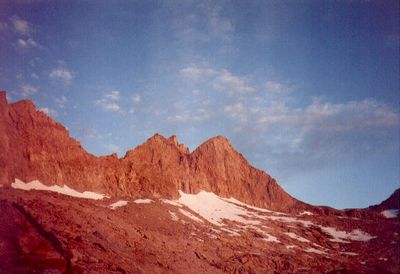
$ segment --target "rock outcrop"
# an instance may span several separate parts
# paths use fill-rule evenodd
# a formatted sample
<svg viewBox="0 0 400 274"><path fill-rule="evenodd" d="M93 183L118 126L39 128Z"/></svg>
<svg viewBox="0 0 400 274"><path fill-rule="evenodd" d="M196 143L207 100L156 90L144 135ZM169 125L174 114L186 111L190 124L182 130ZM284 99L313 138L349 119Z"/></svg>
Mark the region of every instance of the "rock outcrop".
<svg viewBox="0 0 400 274"><path fill-rule="evenodd" d="M141 145L127 152L123 158L119 158L114 154L102 157L97 157L85 151L78 141L70 137L65 127L51 119L44 113L37 110L31 101L25 100L11 104L7 103L5 92L0 92L0 150L4 153L0 154L0 184L9 185L17 178L27 182L37 179L46 184L68 185L79 191L89 190L115 196L177 198L179 189L189 193L195 193L201 190L211 191L222 196L235 198L253 205L279 210L302 210L308 208L307 205L293 198L282 189L271 176L260 170L253 168L240 153L236 152L226 137L218 136L203 143L192 153L173 136L169 138L156 134Z"/></svg>

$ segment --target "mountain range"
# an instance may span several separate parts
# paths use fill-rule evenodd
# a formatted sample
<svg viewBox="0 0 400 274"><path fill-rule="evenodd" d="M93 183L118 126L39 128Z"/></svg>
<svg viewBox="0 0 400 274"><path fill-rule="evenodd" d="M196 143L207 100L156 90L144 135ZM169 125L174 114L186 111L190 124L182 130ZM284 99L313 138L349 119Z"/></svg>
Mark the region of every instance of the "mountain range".
<svg viewBox="0 0 400 274"><path fill-rule="evenodd" d="M31 101L24 100L8 104L4 90L0 95L0 249L1 273L400 273L400 248L399 189L381 204L362 209L340 210L324 206L314 206L298 200L283 190L272 176L250 165L224 136L216 136L206 141L192 152L174 136L167 138L157 134L119 158L116 154L97 157L84 150L78 141L71 137L65 127L37 109Z"/></svg>

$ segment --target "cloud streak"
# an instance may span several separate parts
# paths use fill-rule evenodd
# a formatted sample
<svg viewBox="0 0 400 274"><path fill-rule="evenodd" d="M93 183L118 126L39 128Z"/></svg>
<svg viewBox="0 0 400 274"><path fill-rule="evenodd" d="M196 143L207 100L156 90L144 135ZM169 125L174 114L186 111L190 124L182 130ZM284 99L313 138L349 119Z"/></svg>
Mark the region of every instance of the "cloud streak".
<svg viewBox="0 0 400 274"><path fill-rule="evenodd" d="M15 32L21 35L29 35L32 31L32 25L27 21L22 19L17 16L13 16L10 20L14 29Z"/></svg>
<svg viewBox="0 0 400 274"><path fill-rule="evenodd" d="M35 94L39 91L39 88L28 84L25 84L21 86L20 91L20 95L23 97L28 97Z"/></svg>
<svg viewBox="0 0 400 274"><path fill-rule="evenodd" d="M17 46L20 48L35 48L39 46L37 42L31 38L29 38L25 40L21 38L20 37L17 41Z"/></svg>
<svg viewBox="0 0 400 274"><path fill-rule="evenodd" d="M350 101L342 103L333 103L315 99L303 107L294 107L288 104L286 100L277 99L269 102L257 100L255 102L251 100L225 105L222 112L230 119L229 126L233 131L233 137L241 150L246 154L251 156L258 164L264 166L267 162L269 167L281 170L278 174L295 174L305 168L310 169L335 163L335 162L365 154L377 154L387 151L395 151L399 150L398 133L400 126L400 114L387 105L372 99L367 99L356 101Z"/></svg>
<svg viewBox="0 0 400 274"><path fill-rule="evenodd" d="M120 100L120 93L121 92L113 90L115 91L111 91L103 96L103 97L95 102L95 104L100 106L106 111L119 111L121 108L118 101Z"/></svg>
<svg viewBox="0 0 400 274"><path fill-rule="evenodd" d="M55 68L49 73L49 77L53 79L65 81L64 82L69 84L74 77L74 73L71 71L67 69L63 68Z"/></svg>
<svg viewBox="0 0 400 274"><path fill-rule="evenodd" d="M255 87L251 85L250 80L246 77L235 75L231 72L226 69L217 70L212 68L197 66L199 65L191 65L180 70L180 74L185 80L189 81L193 81L199 83L211 83L210 87L217 91L233 94L250 93L256 91Z"/></svg>

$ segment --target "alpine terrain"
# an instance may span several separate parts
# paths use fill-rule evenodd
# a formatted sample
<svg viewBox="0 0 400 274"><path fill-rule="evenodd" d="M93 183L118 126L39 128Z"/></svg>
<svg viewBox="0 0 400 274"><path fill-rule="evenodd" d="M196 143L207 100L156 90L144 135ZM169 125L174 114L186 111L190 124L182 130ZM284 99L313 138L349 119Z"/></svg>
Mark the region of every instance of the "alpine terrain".
<svg viewBox="0 0 400 274"><path fill-rule="evenodd" d="M361 209L339 210L324 206L314 206L298 200L286 193L270 175L251 166L224 136L218 136L207 140L192 152L174 136L167 138L157 134L119 158L116 154L102 157L97 157L85 151L77 140L70 137L66 128L37 109L31 101L25 100L8 104L4 90L0 96L0 273L400 273L400 245L399 190L380 204Z"/></svg>

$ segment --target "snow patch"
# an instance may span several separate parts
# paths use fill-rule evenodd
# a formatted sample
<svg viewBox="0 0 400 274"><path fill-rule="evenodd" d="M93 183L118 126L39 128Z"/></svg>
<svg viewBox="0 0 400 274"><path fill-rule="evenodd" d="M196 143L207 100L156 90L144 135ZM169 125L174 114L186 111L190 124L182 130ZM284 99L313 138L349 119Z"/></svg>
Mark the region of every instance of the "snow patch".
<svg viewBox="0 0 400 274"><path fill-rule="evenodd" d="M183 206L179 203L175 201L166 199L160 199L162 202L168 204L179 207L181 207Z"/></svg>
<svg viewBox="0 0 400 274"><path fill-rule="evenodd" d="M280 241L274 236L270 235L266 233L265 234L266 238L263 238L264 241L271 242L275 242L280 243Z"/></svg>
<svg viewBox="0 0 400 274"><path fill-rule="evenodd" d="M383 261L387 261L388 259L384 257L380 257L379 260Z"/></svg>
<svg viewBox="0 0 400 274"><path fill-rule="evenodd" d="M304 211L300 213L299 216L300 216L309 215L307 216L313 215L313 213L308 211Z"/></svg>
<svg viewBox="0 0 400 274"><path fill-rule="evenodd" d="M314 224L310 221L300 220L296 218L292 217L279 216L265 216L265 218L277 221L288 222L297 223L295 222L303 224L306 227L308 227Z"/></svg>
<svg viewBox="0 0 400 274"><path fill-rule="evenodd" d="M239 200L236 199L231 197L232 198L220 198L223 200L240 206L252 209L256 211L262 212L265 213L270 213L280 215L286 215L285 213L274 211L249 205L239 201Z"/></svg>
<svg viewBox="0 0 400 274"><path fill-rule="evenodd" d="M247 210L239 206L225 200L214 194L210 192L202 191L197 194L187 194L181 191L179 191L181 197L179 198L178 202L181 204L186 206L198 214L209 222L217 226L224 226L223 222L224 218L226 220L233 221L246 224L260 224L260 221L246 219L242 216L252 217Z"/></svg>
<svg viewBox="0 0 400 274"><path fill-rule="evenodd" d="M339 252L342 254L350 256L356 256L360 254L353 252L352 252Z"/></svg>
<svg viewBox="0 0 400 274"><path fill-rule="evenodd" d="M349 240L358 241L368 241L374 238L376 238L376 236L372 236L365 232L358 229L356 229L350 232L342 231L335 229L337 228L329 227L319 226L324 232L330 235L333 239L329 240L333 242L345 243L349 243L348 239Z"/></svg>
<svg viewBox="0 0 400 274"><path fill-rule="evenodd" d="M134 203L139 204L149 204L153 202L153 200L149 199L138 199L134 200Z"/></svg>
<svg viewBox="0 0 400 274"><path fill-rule="evenodd" d="M304 238L297 235L297 234L290 232L286 232L288 233L284 233L288 236L293 239L295 239L301 242L310 242L310 241Z"/></svg>
<svg viewBox="0 0 400 274"><path fill-rule="evenodd" d="M113 210L114 210L119 207L125 206L129 203L127 202L129 201L121 200L119 201L118 201L109 205L109 207Z"/></svg>
<svg viewBox="0 0 400 274"><path fill-rule="evenodd" d="M179 221L179 219L177 215L173 212L169 211L169 213L171 217L172 220L175 221Z"/></svg>
<svg viewBox="0 0 400 274"><path fill-rule="evenodd" d="M288 249L292 249L297 247L294 245L287 245L286 248Z"/></svg>
<svg viewBox="0 0 400 274"><path fill-rule="evenodd" d="M204 223L202 222L204 221L199 218L195 216L189 212L185 210L181 209L179 209L179 212L189 218L197 222L199 222Z"/></svg>
<svg viewBox="0 0 400 274"><path fill-rule="evenodd" d="M400 210L398 209L387 209L389 210L385 210L380 213L386 218L395 218L399 216L399 212Z"/></svg>
<svg viewBox="0 0 400 274"><path fill-rule="evenodd" d="M242 236L238 233L238 231L232 229L222 228L220 229L228 233L230 236L234 236L238 237Z"/></svg>
<svg viewBox="0 0 400 274"><path fill-rule="evenodd" d="M306 248L305 252L314 253L322 255L328 254L324 251L319 249L316 249L311 247L307 249Z"/></svg>
<svg viewBox="0 0 400 274"><path fill-rule="evenodd" d="M250 228L254 230L260 234L264 237L263 240L270 242L275 242L280 243L280 242L277 237L273 236L266 232L262 229L259 227L252 225L250 225L245 227L246 228Z"/></svg>
<svg viewBox="0 0 400 274"><path fill-rule="evenodd" d="M277 238L263 231L265 227L263 221L276 221L288 223L288 227L295 223L299 223L306 227L316 226L333 238L329 241L343 243L350 243L350 241L368 241L376 237L358 229L348 232L339 230L333 227L327 227L315 224L309 220L303 220L283 213L255 207L243 203L233 198L222 198L211 192L201 191L196 194L189 194L179 191L180 195L179 199L175 201L163 200L163 202L180 207L185 206L192 211L198 214L202 219L195 216L181 207L180 212L186 216L198 222L203 222L203 219L216 226L221 230L225 230L232 235L234 235L247 229L253 229L262 235L264 240L268 241L279 242ZM301 242L310 242L309 240L291 232L287 232L286 235ZM227 222L231 221L239 229L233 230L227 228ZM301 215L310 215L311 212L305 211ZM313 248L312 251L307 251L316 253Z"/></svg>
<svg viewBox="0 0 400 274"><path fill-rule="evenodd" d="M24 182L18 179L15 179L15 182L11 184L11 187L15 189L19 189L27 191L32 190L36 190L56 192L60 194L61 194L78 198L81 198L99 200L107 197L106 195L93 192L87 191L82 192L82 193L68 187L69 186L63 185L62 187L57 185L47 186L41 183L40 181L36 180L33 181L28 183L24 183Z"/></svg>

